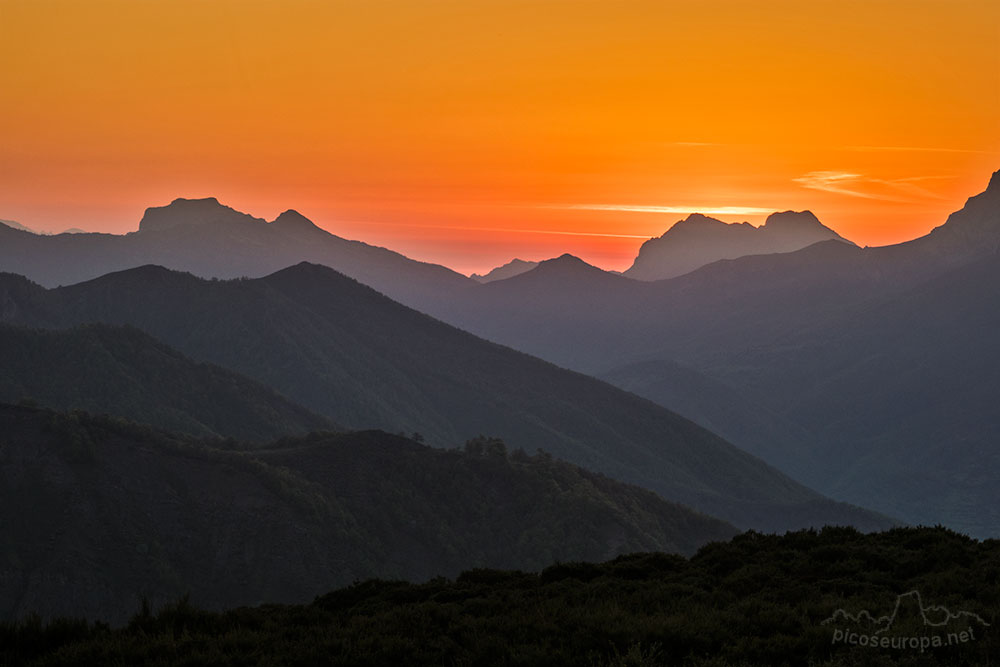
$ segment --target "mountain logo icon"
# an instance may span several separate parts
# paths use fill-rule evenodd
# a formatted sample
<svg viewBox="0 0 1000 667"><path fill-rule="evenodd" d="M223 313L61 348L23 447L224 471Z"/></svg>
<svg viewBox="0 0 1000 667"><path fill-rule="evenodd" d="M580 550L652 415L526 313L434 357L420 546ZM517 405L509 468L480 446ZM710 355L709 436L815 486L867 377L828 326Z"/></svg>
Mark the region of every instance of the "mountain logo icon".
<svg viewBox="0 0 1000 667"><path fill-rule="evenodd" d="M833 644L839 643L877 648L916 649L923 651L929 648L960 644L976 640L990 624L980 615L970 611L953 611L941 605L925 605L919 591L914 590L898 595L891 614L877 616L866 609L853 613L841 608L822 621L821 625L834 627Z"/></svg>

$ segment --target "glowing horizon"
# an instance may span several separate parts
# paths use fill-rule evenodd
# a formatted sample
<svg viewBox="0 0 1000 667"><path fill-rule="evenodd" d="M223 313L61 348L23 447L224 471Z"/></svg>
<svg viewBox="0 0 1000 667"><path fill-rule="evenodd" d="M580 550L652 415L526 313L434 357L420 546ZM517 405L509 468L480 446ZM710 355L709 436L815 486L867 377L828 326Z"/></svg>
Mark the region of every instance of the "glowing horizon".
<svg viewBox="0 0 1000 667"><path fill-rule="evenodd" d="M605 2L546 0L439 0L433 3L290 0L149 1L0 0L1 58L0 218L47 230L133 231L144 208L183 198L214 196L231 207L268 219L292 207L334 234L383 246L466 273L483 272L517 257L539 259L569 252L606 269L626 269L643 239L659 236L684 213L699 212L733 222L760 224L770 211L810 209L826 225L861 245L885 245L923 235L983 188L1000 160L1000 3L977 0L944 3L889 0L826 2L703 0Z"/></svg>

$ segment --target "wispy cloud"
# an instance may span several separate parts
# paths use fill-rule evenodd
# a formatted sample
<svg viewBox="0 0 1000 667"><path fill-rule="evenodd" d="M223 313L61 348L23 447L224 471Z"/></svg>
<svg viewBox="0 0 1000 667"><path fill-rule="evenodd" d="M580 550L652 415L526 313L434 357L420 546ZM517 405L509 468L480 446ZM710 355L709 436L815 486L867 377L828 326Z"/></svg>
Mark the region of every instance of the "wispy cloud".
<svg viewBox="0 0 1000 667"><path fill-rule="evenodd" d="M867 199L908 203L928 198L941 199L940 195L914 184L918 181L948 178L947 176L921 176L887 180L869 177L855 173L835 171L815 171L791 180L807 188Z"/></svg>
<svg viewBox="0 0 1000 667"><path fill-rule="evenodd" d="M625 234L581 231L520 228L489 227L471 226L422 224L418 223L404 223L356 220L351 222L366 225L379 225L408 228L435 229L458 231L509 233L526 234L597 237L623 238L649 239L648 235ZM566 207L534 207L532 208L567 208Z"/></svg>
<svg viewBox="0 0 1000 667"><path fill-rule="evenodd" d="M935 175L933 176L918 176L894 179L895 183L912 182L930 180L943 180L957 178L953 175Z"/></svg>
<svg viewBox="0 0 1000 667"><path fill-rule="evenodd" d="M944 153L960 153L983 154L996 154L996 151L934 147L891 146L847 146L845 150L865 152L921 152Z"/></svg>
<svg viewBox="0 0 1000 667"><path fill-rule="evenodd" d="M599 237L649 239L648 235L619 234L613 233L585 232L557 230L498 228L467 228L474 230L482 230L495 232L512 233L526 233L548 235L559 235L576 236Z"/></svg>
<svg viewBox="0 0 1000 667"><path fill-rule="evenodd" d="M683 214L697 213L719 215L756 215L773 213L774 209L770 208L731 206L716 207L710 206L669 206L647 205L603 204L576 204L574 205L557 205L545 206L545 208L552 208L576 210L589 210L656 213Z"/></svg>
<svg viewBox="0 0 1000 667"><path fill-rule="evenodd" d="M813 171L792 180L806 188L869 199L894 199L894 198L862 192L854 189L863 182L863 176L859 174L831 171Z"/></svg>

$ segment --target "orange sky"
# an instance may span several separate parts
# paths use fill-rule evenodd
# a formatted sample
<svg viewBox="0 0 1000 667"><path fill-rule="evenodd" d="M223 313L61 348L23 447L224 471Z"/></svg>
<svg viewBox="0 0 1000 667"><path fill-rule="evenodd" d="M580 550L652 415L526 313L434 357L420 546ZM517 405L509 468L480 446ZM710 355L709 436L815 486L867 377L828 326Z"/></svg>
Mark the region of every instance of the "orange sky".
<svg viewBox="0 0 1000 667"><path fill-rule="evenodd" d="M626 269L644 238L660 234L688 210L750 210L718 218L762 223L761 211L810 208L829 226L863 245L895 242L923 234L983 187L1000 166L1000 2L953 0L644 1L580 0L361 0L349 2L234 0L0 0L0 217L45 230L133 231L144 208L179 197L215 196L228 205L268 219L294 207L333 233L374 243L466 272L487 269L517 256L536 260L569 251L606 268ZM624 209L666 206L668 213Z"/></svg>

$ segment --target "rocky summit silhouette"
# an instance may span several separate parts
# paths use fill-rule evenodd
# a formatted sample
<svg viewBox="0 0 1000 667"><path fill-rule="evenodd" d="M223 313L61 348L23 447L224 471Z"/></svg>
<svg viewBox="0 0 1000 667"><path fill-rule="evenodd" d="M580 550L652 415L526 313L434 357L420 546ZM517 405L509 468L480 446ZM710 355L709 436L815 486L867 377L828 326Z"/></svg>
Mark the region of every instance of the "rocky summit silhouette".
<svg viewBox="0 0 1000 667"><path fill-rule="evenodd" d="M696 213L676 223L660 237L644 242L633 264L623 275L640 280L658 280L679 276L716 261L751 255L792 252L821 241L836 240L846 243L852 243L824 225L809 211L786 211L770 215L762 226L756 227L748 223L728 223Z"/></svg>
<svg viewBox="0 0 1000 667"><path fill-rule="evenodd" d="M154 264L206 277L227 278L263 276L304 260L329 266L413 307L427 309L428 304L453 298L460 292L476 285L475 281L442 266L415 261L391 250L339 237L322 229L297 211L288 210L270 222L222 205L215 197L199 199L176 199L168 205L146 209L137 231L123 235L85 233L42 236L0 225L0 270L19 274L45 286L67 285L95 278L110 272Z"/></svg>
<svg viewBox="0 0 1000 667"><path fill-rule="evenodd" d="M139 224L139 232L158 232L179 227L233 224L267 224L264 220L239 212L232 208L221 204L215 197L199 199L177 199L167 206L147 208Z"/></svg>

